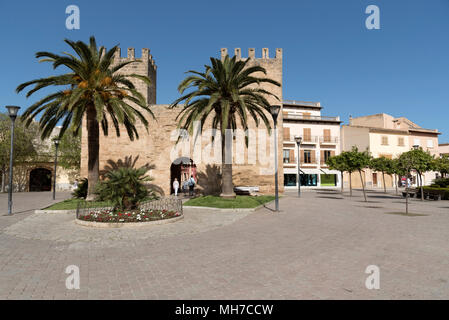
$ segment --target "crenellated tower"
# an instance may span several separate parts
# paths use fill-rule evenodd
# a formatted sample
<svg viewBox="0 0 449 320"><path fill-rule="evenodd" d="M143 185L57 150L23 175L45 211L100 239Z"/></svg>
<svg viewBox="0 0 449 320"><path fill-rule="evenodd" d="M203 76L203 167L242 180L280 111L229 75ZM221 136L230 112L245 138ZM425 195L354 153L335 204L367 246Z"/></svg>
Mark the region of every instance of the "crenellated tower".
<svg viewBox="0 0 449 320"><path fill-rule="evenodd" d="M151 86L146 86L142 81L136 80L132 80L139 92L143 93L149 105L156 104L156 79L157 67L155 61L150 53L150 50L147 48L142 48L141 54L141 58L135 58L135 48L127 48L127 57L121 57L121 49L117 47L114 57L114 63L116 64L128 61L139 61L142 63L133 63L129 64L122 68L120 72L127 74L135 73L136 74L148 76L151 81Z"/></svg>

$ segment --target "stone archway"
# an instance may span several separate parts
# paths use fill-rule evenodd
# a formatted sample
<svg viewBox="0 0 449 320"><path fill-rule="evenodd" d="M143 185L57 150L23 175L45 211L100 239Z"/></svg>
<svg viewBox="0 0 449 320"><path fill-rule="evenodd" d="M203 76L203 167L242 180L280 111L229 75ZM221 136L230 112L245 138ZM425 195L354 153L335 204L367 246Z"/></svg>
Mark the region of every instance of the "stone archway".
<svg viewBox="0 0 449 320"><path fill-rule="evenodd" d="M170 194L174 193L173 184L174 179L177 178L179 182L180 186L179 192L182 192L182 187L185 181L189 179L192 174L196 182L197 180L197 168L195 164L192 159L186 157L182 157L177 159L171 164L170 169Z"/></svg>
<svg viewBox="0 0 449 320"><path fill-rule="evenodd" d="M52 171L48 169L44 168L36 168L32 170L31 170L29 174L29 190L30 192L37 191L51 191L52 187Z"/></svg>

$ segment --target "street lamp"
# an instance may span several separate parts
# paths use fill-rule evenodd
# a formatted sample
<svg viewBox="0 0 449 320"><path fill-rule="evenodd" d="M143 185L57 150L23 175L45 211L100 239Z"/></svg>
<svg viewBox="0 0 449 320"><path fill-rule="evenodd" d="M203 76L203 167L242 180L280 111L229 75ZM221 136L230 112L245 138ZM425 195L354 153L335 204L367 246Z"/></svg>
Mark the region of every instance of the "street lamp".
<svg viewBox="0 0 449 320"><path fill-rule="evenodd" d="M297 155L298 176L298 197L300 197L301 193L301 188L300 190L301 185L300 174L300 146L302 141L302 137L300 136L295 136L294 138L296 142L297 146Z"/></svg>
<svg viewBox="0 0 449 320"><path fill-rule="evenodd" d="M8 111L11 121L11 136L10 157L9 180L8 201L8 214L12 215L12 202L13 180L13 163L14 141L14 127L18 112L20 108L19 106L5 106Z"/></svg>
<svg viewBox="0 0 449 320"><path fill-rule="evenodd" d="M278 145L277 136L277 130L276 128L277 120L281 106L279 105L271 105L270 108L270 112L273 118L274 124L274 138L275 144L274 142L275 163L275 211L279 211L279 203L278 184L278 158L277 143Z"/></svg>
<svg viewBox="0 0 449 320"><path fill-rule="evenodd" d="M58 149L58 148L60 141L59 139L54 139L55 149L55 157L54 170L53 187L53 200L55 200L56 184L57 163Z"/></svg>

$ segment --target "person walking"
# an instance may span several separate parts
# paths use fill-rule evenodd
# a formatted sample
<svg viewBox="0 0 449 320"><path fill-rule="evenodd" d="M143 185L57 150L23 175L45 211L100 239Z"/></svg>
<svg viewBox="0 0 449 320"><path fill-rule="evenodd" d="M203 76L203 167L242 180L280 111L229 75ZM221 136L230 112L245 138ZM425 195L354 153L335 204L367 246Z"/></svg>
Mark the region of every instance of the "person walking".
<svg viewBox="0 0 449 320"><path fill-rule="evenodd" d="M175 195L176 196L178 195L179 183L176 177L173 182L173 187Z"/></svg>
<svg viewBox="0 0 449 320"><path fill-rule="evenodd" d="M194 194L195 180L193 177L193 176L192 174L189 180L188 179L189 192L189 196L193 196Z"/></svg>

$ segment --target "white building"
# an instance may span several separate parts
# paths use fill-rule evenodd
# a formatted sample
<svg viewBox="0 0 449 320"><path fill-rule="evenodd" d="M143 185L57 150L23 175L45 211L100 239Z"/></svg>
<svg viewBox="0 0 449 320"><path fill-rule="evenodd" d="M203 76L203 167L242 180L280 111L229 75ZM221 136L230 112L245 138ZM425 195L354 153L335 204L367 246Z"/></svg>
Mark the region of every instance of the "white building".
<svg viewBox="0 0 449 320"><path fill-rule="evenodd" d="M295 140L295 136L302 136L302 142L300 148L300 153L301 187L309 188L318 187L326 187L333 188L341 186L340 171L330 170L324 162L330 157L340 153L340 117L333 117L321 116L321 106L319 102L288 101L283 101L283 128L284 132L283 151L284 185L286 189L298 187L298 157L297 146Z"/></svg>

